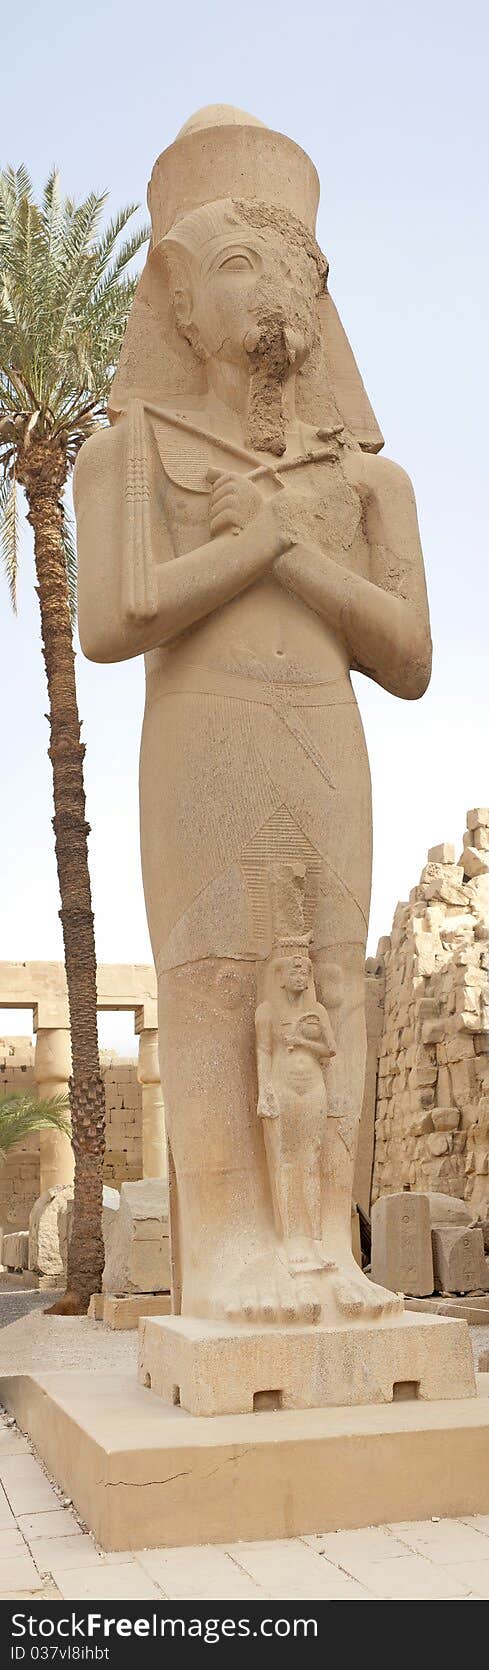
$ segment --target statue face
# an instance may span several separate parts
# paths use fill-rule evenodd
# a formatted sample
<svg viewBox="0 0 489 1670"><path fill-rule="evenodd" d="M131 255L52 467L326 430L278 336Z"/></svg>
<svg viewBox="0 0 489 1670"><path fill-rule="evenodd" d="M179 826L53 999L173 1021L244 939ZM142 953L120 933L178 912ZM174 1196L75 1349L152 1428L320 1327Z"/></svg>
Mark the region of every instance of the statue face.
<svg viewBox="0 0 489 1670"><path fill-rule="evenodd" d="M223 227L222 238L214 237L198 262L194 256L173 283L173 300L178 326L205 359L214 359L251 369L257 357L281 343L276 372L280 378L302 363L315 340L317 328L317 277L305 256L289 251L286 241L273 232L268 235L243 224L242 228Z"/></svg>
<svg viewBox="0 0 489 1670"><path fill-rule="evenodd" d="M297 954L284 960L281 983L284 989L293 994L300 994L308 988L311 970L310 958L302 954Z"/></svg>

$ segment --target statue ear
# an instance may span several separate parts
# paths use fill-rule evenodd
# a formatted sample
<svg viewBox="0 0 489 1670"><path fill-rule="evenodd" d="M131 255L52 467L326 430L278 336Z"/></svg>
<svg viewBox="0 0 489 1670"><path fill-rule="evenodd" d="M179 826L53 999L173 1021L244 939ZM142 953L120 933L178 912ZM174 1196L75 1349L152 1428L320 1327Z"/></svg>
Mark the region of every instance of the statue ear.
<svg viewBox="0 0 489 1670"><path fill-rule="evenodd" d="M170 296L177 327L185 336L192 322L193 302L192 280L189 260L185 251L178 243L165 239L161 247L166 268L168 273Z"/></svg>

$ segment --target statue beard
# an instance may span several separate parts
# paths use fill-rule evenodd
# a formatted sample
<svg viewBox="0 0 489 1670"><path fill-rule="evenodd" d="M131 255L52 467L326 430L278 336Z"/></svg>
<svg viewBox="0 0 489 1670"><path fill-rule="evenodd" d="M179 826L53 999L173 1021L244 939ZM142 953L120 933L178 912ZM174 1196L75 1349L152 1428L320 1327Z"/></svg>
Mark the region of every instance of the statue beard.
<svg viewBox="0 0 489 1670"><path fill-rule="evenodd" d="M313 307L306 313L305 301L295 295L293 308L290 307L290 295L282 305L270 280L258 284L253 308L254 324L246 335L243 344L250 367L250 381L246 441L254 450L265 451L281 457L286 449L286 424L284 406L285 385L295 364L301 364L314 342L315 311Z"/></svg>

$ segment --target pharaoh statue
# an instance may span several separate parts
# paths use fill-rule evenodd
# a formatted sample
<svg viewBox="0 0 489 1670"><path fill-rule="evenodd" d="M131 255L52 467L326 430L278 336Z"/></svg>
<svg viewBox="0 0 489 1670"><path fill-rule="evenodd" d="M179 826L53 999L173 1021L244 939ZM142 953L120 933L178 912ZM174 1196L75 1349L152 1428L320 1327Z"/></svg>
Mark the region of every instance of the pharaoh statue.
<svg viewBox="0 0 489 1670"><path fill-rule="evenodd" d="M413 489L402 468L379 455L382 438L327 285L328 267L314 236L319 192L315 167L297 144L238 111L219 107L197 113L157 161L149 187L152 244L134 303L111 396L110 422L83 445L74 474L79 554L79 622L83 652L98 663L145 655L146 697L140 764L141 838L145 899L158 983L160 1055L174 1193L172 1223L176 1308L183 1316L290 1325L393 1318L402 1307L399 1298L374 1286L358 1267L350 1249L352 1179L365 1069L364 967L371 875L371 806L368 758L350 673L362 672L399 698L421 697L430 677L429 619Z"/></svg>

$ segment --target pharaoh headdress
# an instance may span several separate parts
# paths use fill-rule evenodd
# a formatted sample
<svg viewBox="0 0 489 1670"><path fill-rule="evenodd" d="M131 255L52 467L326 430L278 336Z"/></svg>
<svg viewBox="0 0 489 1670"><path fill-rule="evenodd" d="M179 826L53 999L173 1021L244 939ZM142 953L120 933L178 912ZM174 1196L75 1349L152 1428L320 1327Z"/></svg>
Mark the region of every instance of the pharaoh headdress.
<svg viewBox="0 0 489 1670"><path fill-rule="evenodd" d="M170 302L167 264L162 258L162 248L169 232L190 210L232 199L291 215L314 237L319 196L319 178L309 157L296 143L242 112L223 105L198 111L155 163L147 194L152 224L152 239L148 258L137 289L110 398L110 415L114 420L131 397L161 408L203 393L203 369L196 353L177 331ZM328 289L320 298L321 337L319 353L305 364L298 377L297 410L303 420L326 428L342 422L365 450L377 452L384 442L348 341Z"/></svg>

